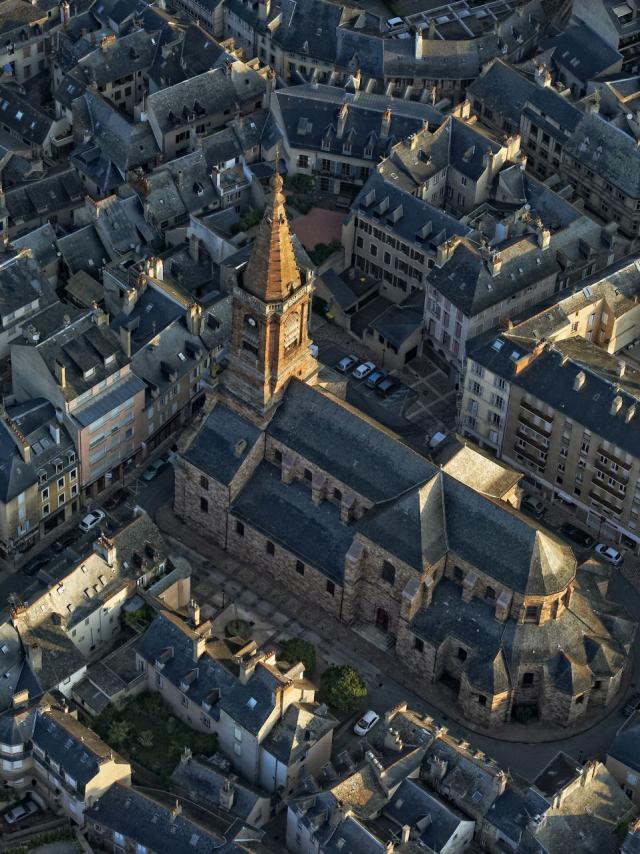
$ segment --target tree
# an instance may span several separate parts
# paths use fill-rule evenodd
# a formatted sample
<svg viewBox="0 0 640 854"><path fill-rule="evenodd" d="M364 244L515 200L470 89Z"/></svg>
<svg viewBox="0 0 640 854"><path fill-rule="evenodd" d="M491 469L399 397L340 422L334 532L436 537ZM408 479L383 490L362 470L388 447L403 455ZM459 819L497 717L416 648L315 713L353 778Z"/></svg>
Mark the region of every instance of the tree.
<svg viewBox="0 0 640 854"><path fill-rule="evenodd" d="M358 671L349 665L329 667L324 673L321 680L321 691L324 700L338 712L350 712L362 705L367 696L367 689L366 684Z"/></svg>
<svg viewBox="0 0 640 854"><path fill-rule="evenodd" d="M117 720L113 720L109 726L108 731L108 741L116 745L122 744L127 738L129 734L129 726L125 721Z"/></svg>
<svg viewBox="0 0 640 854"><path fill-rule="evenodd" d="M145 730L140 733L138 740L140 745L144 748L151 748L153 745L153 733L149 730Z"/></svg>
<svg viewBox="0 0 640 854"><path fill-rule="evenodd" d="M283 643L277 659L286 661L293 665L301 661L304 666L306 675L309 676L313 674L316 664L316 652L315 647L312 643L300 638L291 638Z"/></svg>

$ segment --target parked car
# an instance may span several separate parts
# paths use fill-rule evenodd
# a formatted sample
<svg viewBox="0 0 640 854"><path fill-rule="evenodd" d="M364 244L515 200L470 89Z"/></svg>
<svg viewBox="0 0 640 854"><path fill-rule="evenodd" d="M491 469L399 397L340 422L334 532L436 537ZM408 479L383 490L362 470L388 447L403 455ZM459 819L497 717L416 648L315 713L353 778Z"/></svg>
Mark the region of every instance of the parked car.
<svg viewBox="0 0 640 854"><path fill-rule="evenodd" d="M583 548L592 548L595 542L594 538L586 532L570 523L564 523L560 528L560 533L565 537Z"/></svg>
<svg viewBox="0 0 640 854"><path fill-rule="evenodd" d="M381 397L386 398L398 388L399 384L392 377L388 377L378 384L375 389L376 393Z"/></svg>
<svg viewBox="0 0 640 854"><path fill-rule="evenodd" d="M160 458L156 458L145 470L142 475L142 480L146 482L150 482L155 479L165 467L166 462Z"/></svg>
<svg viewBox="0 0 640 854"><path fill-rule="evenodd" d="M626 703L623 708L623 713L626 717L630 717L640 706L640 693L635 692L628 698Z"/></svg>
<svg viewBox="0 0 640 854"><path fill-rule="evenodd" d="M339 361L335 367L337 371L345 375L349 373L358 362L358 357L352 354L344 357Z"/></svg>
<svg viewBox="0 0 640 854"><path fill-rule="evenodd" d="M60 536L58 540L55 541L51 548L54 553L57 554L61 553L66 548L74 543L77 537L77 533L75 529L70 529Z"/></svg>
<svg viewBox="0 0 640 854"><path fill-rule="evenodd" d="M367 735L378 722L380 717L374 710L368 710L358 721L355 725L353 730L356 735L363 736Z"/></svg>
<svg viewBox="0 0 640 854"><path fill-rule="evenodd" d="M623 555L616 549L601 543L595 546L596 553L606 561L617 568L623 564Z"/></svg>
<svg viewBox="0 0 640 854"><path fill-rule="evenodd" d="M386 371L378 370L374 370L368 377L366 381L366 386L373 389L387 377Z"/></svg>
<svg viewBox="0 0 640 854"><path fill-rule="evenodd" d="M546 511L545 507L541 501L530 495L525 495L522 500L521 505L521 509L525 512L534 516L537 520L541 519Z"/></svg>
<svg viewBox="0 0 640 854"><path fill-rule="evenodd" d="M4 821L9 825L14 824L31 815L37 812L39 808L35 802L29 798L27 798L17 805L4 815Z"/></svg>
<svg viewBox="0 0 640 854"><path fill-rule="evenodd" d="M79 524L80 529L84 532L87 532L91 530L107 517L103 510L96 508L86 515Z"/></svg>
<svg viewBox="0 0 640 854"><path fill-rule="evenodd" d="M353 377L357 380L361 380L369 376L372 372L376 370L376 365L372 362L362 362L353 372Z"/></svg>
<svg viewBox="0 0 640 854"><path fill-rule="evenodd" d="M34 557L22 566L22 572L28 576L33 576L37 574L41 568L44 568L48 564L50 559L43 554L41 554Z"/></svg>
<svg viewBox="0 0 640 854"><path fill-rule="evenodd" d="M115 509L127 501L131 494L129 490L125 488L120 488L114 493L103 503L106 510L110 511Z"/></svg>

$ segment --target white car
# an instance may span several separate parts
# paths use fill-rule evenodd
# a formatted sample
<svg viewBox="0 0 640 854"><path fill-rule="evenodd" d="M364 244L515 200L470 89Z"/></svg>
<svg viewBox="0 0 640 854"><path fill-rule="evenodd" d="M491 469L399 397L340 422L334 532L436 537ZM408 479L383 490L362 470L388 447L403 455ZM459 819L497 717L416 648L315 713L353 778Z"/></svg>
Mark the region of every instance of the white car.
<svg viewBox="0 0 640 854"><path fill-rule="evenodd" d="M366 736L379 721L380 717L374 710L368 710L354 726L354 733L359 736Z"/></svg>
<svg viewBox="0 0 640 854"><path fill-rule="evenodd" d="M38 811L38 805L33 801L29 799L26 799L4 815L4 821L10 825L15 823L33 814Z"/></svg>
<svg viewBox="0 0 640 854"><path fill-rule="evenodd" d="M357 367L353 372L353 377L358 380L362 380L371 374L376 368L375 364L371 362L364 362Z"/></svg>
<svg viewBox="0 0 640 854"><path fill-rule="evenodd" d="M595 551L606 561L616 567L622 566L623 561L623 556L619 551L612 547L608 547L604 544L599 543L595 547Z"/></svg>
<svg viewBox="0 0 640 854"><path fill-rule="evenodd" d="M104 511L100 509L94 509L83 518L79 524L80 529L84 532L87 532L91 530L103 520L105 519L106 515Z"/></svg>

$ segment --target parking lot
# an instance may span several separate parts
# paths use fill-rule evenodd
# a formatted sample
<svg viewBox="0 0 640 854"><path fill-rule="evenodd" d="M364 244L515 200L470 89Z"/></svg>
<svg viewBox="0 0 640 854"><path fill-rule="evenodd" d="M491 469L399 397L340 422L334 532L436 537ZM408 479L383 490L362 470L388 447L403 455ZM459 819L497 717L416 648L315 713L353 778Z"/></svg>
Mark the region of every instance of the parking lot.
<svg viewBox="0 0 640 854"><path fill-rule="evenodd" d="M344 377L347 382L347 401L388 428L393 430L418 449L423 451L432 435L439 431L447 433L455 429L456 413L456 393L446 373L434 362L426 357L420 357L408 365L388 372L399 385L386 397L381 397L375 390L368 387L366 379L358 380L351 371ZM336 327L325 328L313 332L319 349L318 358L322 363L334 368L344 356L354 354L362 361L373 360L360 345Z"/></svg>

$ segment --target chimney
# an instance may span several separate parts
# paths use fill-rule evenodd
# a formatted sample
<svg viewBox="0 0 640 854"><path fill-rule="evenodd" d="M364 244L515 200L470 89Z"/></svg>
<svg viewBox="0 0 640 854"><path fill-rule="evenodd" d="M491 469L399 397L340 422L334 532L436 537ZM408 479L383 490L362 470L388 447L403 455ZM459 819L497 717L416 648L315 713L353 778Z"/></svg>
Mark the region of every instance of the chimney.
<svg viewBox="0 0 640 854"><path fill-rule="evenodd" d="M346 121L348 116L348 108L346 103L343 103L339 109L338 113L337 122L337 136L340 140L343 136L346 125Z"/></svg>
<svg viewBox="0 0 640 854"><path fill-rule="evenodd" d="M66 368L64 364L58 360L55 360L54 367L55 377L58 384L61 388L66 388Z"/></svg>
<svg viewBox="0 0 640 854"><path fill-rule="evenodd" d="M60 5L60 23L64 26L68 25L70 14L70 7L68 1L64 0Z"/></svg>
<svg viewBox="0 0 640 854"><path fill-rule="evenodd" d="M202 331L202 307L197 303L192 303L187 310L186 318L188 331L194 335L200 335Z"/></svg>
<svg viewBox="0 0 640 854"><path fill-rule="evenodd" d="M28 464L31 462L32 452L31 445L13 420L9 416L5 415L4 418L4 423L9 432L10 435L16 445L21 456L24 462Z"/></svg>
<svg viewBox="0 0 640 854"><path fill-rule="evenodd" d="M502 265L502 257L500 252L496 251L492 251L487 259L487 266L490 273L492 277L496 276L500 273Z"/></svg>
<svg viewBox="0 0 640 854"><path fill-rule="evenodd" d="M32 671L36 674L42 670L42 648L36 643L26 646L26 652L27 660Z"/></svg>
<svg viewBox="0 0 640 854"><path fill-rule="evenodd" d="M200 242L198 236L194 233L192 233L189 238L189 253L192 260L197 263L199 260L199 244Z"/></svg>
<svg viewBox="0 0 640 854"><path fill-rule="evenodd" d="M171 817L171 821L174 821L177 817L181 815L182 812L182 808L179 801L176 799L174 806L170 811Z"/></svg>
<svg viewBox="0 0 640 854"><path fill-rule="evenodd" d="M392 115L391 108L386 108L382 114L381 131L380 135L382 139L387 139L389 135Z"/></svg>
<svg viewBox="0 0 640 854"><path fill-rule="evenodd" d="M623 378L625 374L626 368L626 364L625 362L621 360L618 364L618 377Z"/></svg>
<svg viewBox="0 0 640 854"><path fill-rule="evenodd" d="M541 249L544 250L548 249L550 244L550 231L547 227L546 229L540 221L536 226L536 232L538 244Z"/></svg>
<svg viewBox="0 0 640 854"><path fill-rule="evenodd" d="M445 241L444 241L437 246L436 255L436 266L441 267L449 260L458 244L458 240L454 237L452 237Z"/></svg>
<svg viewBox="0 0 640 854"><path fill-rule="evenodd" d="M576 375L573 387L576 392L582 389L585 383L586 379L586 375L584 371L579 371Z"/></svg>
<svg viewBox="0 0 640 854"><path fill-rule="evenodd" d="M636 414L636 407L633 403L628 409L625 418L625 423L630 423L634 418Z"/></svg>
<svg viewBox="0 0 640 854"><path fill-rule="evenodd" d="M402 826L401 835L401 840L402 844L406 844L409 842L411 833L411 826L407 824Z"/></svg>
<svg viewBox="0 0 640 854"><path fill-rule="evenodd" d="M192 598L189 602L187 612L188 616L194 627L196 627L200 624L201 620L201 609L199 605L196 600Z"/></svg>
<svg viewBox="0 0 640 854"><path fill-rule="evenodd" d="M229 779L226 778L219 792L219 803L222 808L228 811L232 810L235 796L235 788L233 784Z"/></svg>
<svg viewBox="0 0 640 854"><path fill-rule="evenodd" d="M197 635L197 636L193 638L193 644L192 649L193 659L196 664L204 654L206 650L207 637L201 635Z"/></svg>
<svg viewBox="0 0 640 854"><path fill-rule="evenodd" d="M415 59L423 59L423 47L424 43L423 32L422 28L418 27L415 33L415 49L414 51L415 55Z"/></svg>
<svg viewBox="0 0 640 854"><path fill-rule="evenodd" d="M29 689L25 689L12 695L12 708L18 708L25 705L29 703Z"/></svg>
<svg viewBox="0 0 640 854"><path fill-rule="evenodd" d="M620 395L616 395L613 400L611 405L610 412L611 415L615 415L621 410L623 403L622 397Z"/></svg>
<svg viewBox="0 0 640 854"><path fill-rule="evenodd" d="M94 543L93 547L95 553L99 555L107 564L109 567L113 567L116 563L117 551L115 543L113 540L103 535L101 535Z"/></svg>
<svg viewBox="0 0 640 854"><path fill-rule="evenodd" d="M61 429L60 425L56 422L50 422L49 425L49 431L52 438L55 444L59 446L61 439Z"/></svg>
<svg viewBox="0 0 640 854"><path fill-rule="evenodd" d="M544 64L536 65L534 76L536 84L542 88L547 88L551 86L552 76L549 70Z"/></svg>
<svg viewBox="0 0 640 854"><path fill-rule="evenodd" d="M124 324L120 326L119 332L120 344L124 353L128 359L132 354L132 330Z"/></svg>

